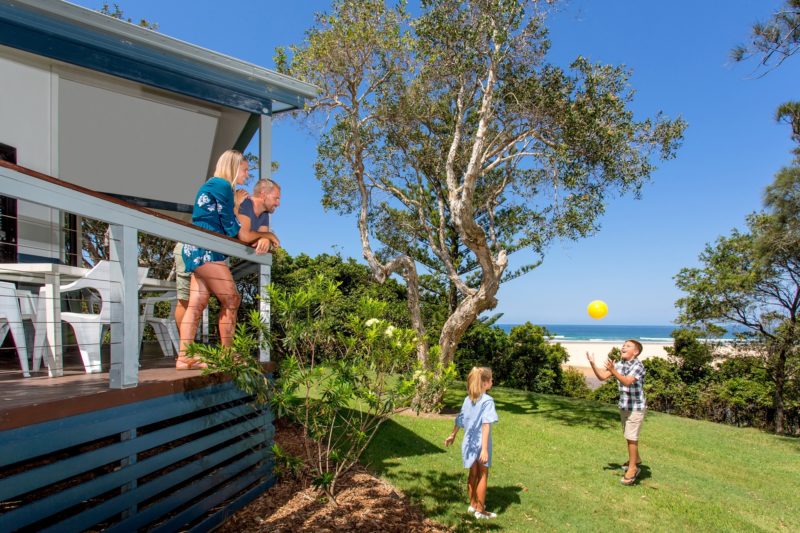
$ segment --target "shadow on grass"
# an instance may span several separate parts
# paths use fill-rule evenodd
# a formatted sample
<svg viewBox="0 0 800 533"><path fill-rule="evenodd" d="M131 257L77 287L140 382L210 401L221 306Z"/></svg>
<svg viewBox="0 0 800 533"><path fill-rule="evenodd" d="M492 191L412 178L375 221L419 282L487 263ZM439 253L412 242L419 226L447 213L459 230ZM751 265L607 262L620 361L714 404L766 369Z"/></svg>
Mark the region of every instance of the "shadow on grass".
<svg viewBox="0 0 800 533"><path fill-rule="evenodd" d="M581 426L592 427L596 429L606 429L619 427L620 423L619 414L603 406L588 405L583 402L564 398L548 397L548 402L552 408L539 410L531 413L570 426Z"/></svg>
<svg viewBox="0 0 800 533"><path fill-rule="evenodd" d="M464 469L457 473L433 471L423 472L405 472L395 473L394 477L403 481L405 486L404 493L428 516L438 520L449 514L463 518L454 526L454 530L460 532L497 530L502 529L490 520L479 521L466 511L468 501L466 483L468 470ZM506 512L513 505L522 503L519 493L523 490L520 486L493 486L490 481L487 491L487 509L500 515ZM393 466L390 462L387 466Z"/></svg>
<svg viewBox="0 0 800 533"><path fill-rule="evenodd" d="M506 412L512 414L535 414L538 412L539 404L534 394L527 394L526 396L517 401L498 400L495 396L495 405L498 411Z"/></svg>
<svg viewBox="0 0 800 533"><path fill-rule="evenodd" d="M365 464L371 469L381 474L387 470L387 460L405 457L412 457L424 455L445 453L443 446L435 444L421 437L412 431L404 427L393 420L388 419L381 426L370 445L362 457L361 462Z"/></svg>
<svg viewBox="0 0 800 533"><path fill-rule="evenodd" d="M640 471L636 478L635 482L631 486L636 486L643 480L651 478L652 474L650 467L643 463L639 465ZM611 462L604 466L602 470L615 472L619 473L620 480L625 475L626 471L623 467L622 463Z"/></svg>
<svg viewBox="0 0 800 533"><path fill-rule="evenodd" d="M619 417L617 413L603 405L589 403L582 400L546 395L542 396L532 393L512 395L498 393L494 398L497 409L500 413L507 413L517 415L530 415L539 416L559 422L569 426L584 426L605 429L619 427ZM510 399L503 398L511 395ZM496 396L502 396L499 400Z"/></svg>

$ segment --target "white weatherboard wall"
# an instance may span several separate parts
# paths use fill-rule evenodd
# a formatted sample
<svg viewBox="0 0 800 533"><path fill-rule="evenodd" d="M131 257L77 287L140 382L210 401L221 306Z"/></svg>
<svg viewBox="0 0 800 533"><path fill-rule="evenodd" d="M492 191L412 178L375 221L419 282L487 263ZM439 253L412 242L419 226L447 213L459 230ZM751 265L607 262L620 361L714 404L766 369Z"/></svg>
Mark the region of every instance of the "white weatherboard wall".
<svg viewBox="0 0 800 533"><path fill-rule="evenodd" d="M99 191L181 204L192 204L197 190L206 178L220 113L178 102L170 103L164 98L150 99L139 87L142 96L127 93L123 84L114 89L68 79L62 76L59 85L59 172L62 179Z"/></svg>
<svg viewBox="0 0 800 533"><path fill-rule="evenodd" d="M54 154L57 145L53 124L53 108L56 104L52 88L57 85L57 76L52 73L49 64L31 55L0 46L0 143L16 147L18 164L46 174L58 174ZM58 230L59 211L47 208L21 200L18 204L18 254L57 259L60 255L61 236Z"/></svg>
<svg viewBox="0 0 800 533"><path fill-rule="evenodd" d="M249 117L248 113L220 107L125 80L0 46L0 142L16 148L19 165L98 191L178 204L192 205L197 189L209 176L220 153L234 144ZM61 211L19 200L18 253L43 260L59 260L63 251ZM13 191L0 191L12 196Z"/></svg>

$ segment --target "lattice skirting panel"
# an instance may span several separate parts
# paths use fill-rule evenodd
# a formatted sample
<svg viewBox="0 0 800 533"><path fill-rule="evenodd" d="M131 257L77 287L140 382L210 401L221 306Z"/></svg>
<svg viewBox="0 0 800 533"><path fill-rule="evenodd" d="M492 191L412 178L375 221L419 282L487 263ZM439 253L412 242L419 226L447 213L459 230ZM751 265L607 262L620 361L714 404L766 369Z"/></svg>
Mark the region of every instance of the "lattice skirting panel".
<svg viewBox="0 0 800 533"><path fill-rule="evenodd" d="M140 530L149 531L210 530L273 484L271 452L274 434L273 418L269 409L255 409L248 398L229 382L202 388L0 432L0 531L82 531L86 529L127 532Z"/></svg>

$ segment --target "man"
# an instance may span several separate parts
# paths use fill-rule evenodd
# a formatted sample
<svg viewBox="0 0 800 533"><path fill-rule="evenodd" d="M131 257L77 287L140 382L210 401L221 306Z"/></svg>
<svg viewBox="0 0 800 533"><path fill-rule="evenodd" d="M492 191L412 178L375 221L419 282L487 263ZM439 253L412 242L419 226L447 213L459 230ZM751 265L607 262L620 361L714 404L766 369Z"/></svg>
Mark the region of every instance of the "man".
<svg viewBox="0 0 800 533"><path fill-rule="evenodd" d="M239 237L246 242L255 242L254 246L258 252L268 251L272 247L279 247L280 243L276 235L269 228L270 216L280 204L281 194L280 186L275 182L269 179L261 179L254 185L252 195L241 202L237 214L241 227Z"/></svg>

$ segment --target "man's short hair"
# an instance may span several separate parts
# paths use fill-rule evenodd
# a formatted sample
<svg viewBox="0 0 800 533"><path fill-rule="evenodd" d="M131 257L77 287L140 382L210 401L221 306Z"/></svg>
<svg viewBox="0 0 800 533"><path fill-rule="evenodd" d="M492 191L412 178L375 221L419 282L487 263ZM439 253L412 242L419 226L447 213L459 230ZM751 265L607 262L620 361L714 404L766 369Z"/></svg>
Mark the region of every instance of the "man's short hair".
<svg viewBox="0 0 800 533"><path fill-rule="evenodd" d="M262 193L269 193L275 187L280 188L280 185L276 182L270 179L259 179L256 183L253 188L253 195L258 195Z"/></svg>

